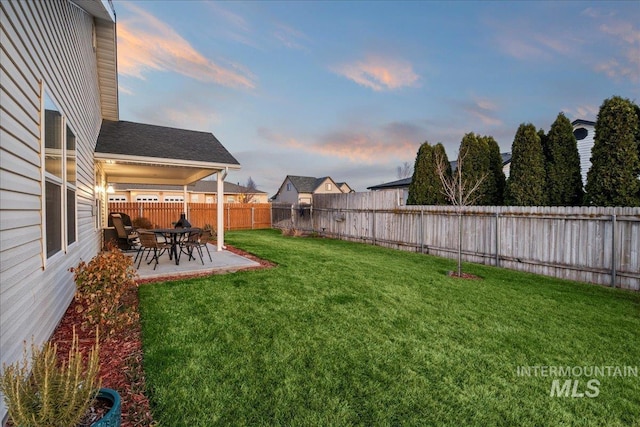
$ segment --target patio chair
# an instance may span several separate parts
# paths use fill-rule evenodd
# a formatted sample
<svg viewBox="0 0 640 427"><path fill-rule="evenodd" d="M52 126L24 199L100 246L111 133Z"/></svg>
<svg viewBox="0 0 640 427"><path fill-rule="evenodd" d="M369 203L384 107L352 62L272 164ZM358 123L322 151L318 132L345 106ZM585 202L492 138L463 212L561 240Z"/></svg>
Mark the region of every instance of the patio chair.
<svg viewBox="0 0 640 427"><path fill-rule="evenodd" d="M153 251L153 257L147 263L148 265L155 260L154 269L155 270L159 261L159 257L166 251L171 249L171 245L170 243L158 241L156 233L148 231L144 231L140 230L139 234L140 247L136 256L138 260L138 265L137 267L139 270L145 251L147 254L145 261Z"/></svg>
<svg viewBox="0 0 640 427"><path fill-rule="evenodd" d="M204 265L201 246L201 240L203 231L200 229L194 229L188 232L187 238L180 243L181 253L184 253L188 255L190 260L195 258L193 255L194 249L196 250L201 260L201 263Z"/></svg>
<svg viewBox="0 0 640 427"><path fill-rule="evenodd" d="M200 237L199 244L200 248L204 247L206 250L208 254L210 261L211 262L213 261L212 260L210 252L207 243L214 237L212 232L211 229L203 229Z"/></svg>
<svg viewBox="0 0 640 427"><path fill-rule="evenodd" d="M122 243L126 243L129 249L137 247L139 243L138 234L133 228L127 229L124 224L121 214L112 214L111 217L113 224L117 232L118 238Z"/></svg>

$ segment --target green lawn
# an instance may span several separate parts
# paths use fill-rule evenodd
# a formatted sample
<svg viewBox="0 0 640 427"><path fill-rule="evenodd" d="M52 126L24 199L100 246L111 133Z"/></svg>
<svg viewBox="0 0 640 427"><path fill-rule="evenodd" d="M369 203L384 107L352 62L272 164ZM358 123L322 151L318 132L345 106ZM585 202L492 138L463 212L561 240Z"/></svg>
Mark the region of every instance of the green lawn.
<svg viewBox="0 0 640 427"><path fill-rule="evenodd" d="M144 366L154 417L163 426L265 425L298 426L398 425L425 426L563 425L588 426L640 425L640 376L559 377L518 375L519 366L586 367L601 366L640 367L640 294L465 263L464 270L483 278L473 281L450 278L445 273L455 268L455 261L348 242L315 238L283 237L275 230L226 233L227 242L278 264L276 268L141 286L140 305L143 332ZM579 380L577 391L597 397L550 397L553 380ZM601 385L587 388L587 381L596 378Z"/></svg>

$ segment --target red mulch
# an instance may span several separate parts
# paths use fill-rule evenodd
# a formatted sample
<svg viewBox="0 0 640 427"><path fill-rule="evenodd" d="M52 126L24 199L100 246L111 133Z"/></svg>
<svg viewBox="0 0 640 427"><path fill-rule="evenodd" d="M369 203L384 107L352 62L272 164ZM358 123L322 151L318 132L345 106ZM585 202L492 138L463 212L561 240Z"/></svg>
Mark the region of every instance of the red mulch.
<svg viewBox="0 0 640 427"><path fill-rule="evenodd" d="M156 425L151 414L149 401L145 393L145 380L143 368L143 358L140 325L138 321L135 325L129 326L102 341L100 345L100 376L102 380L102 386L116 390L120 394L122 403L122 427L135 427ZM84 354L88 354L95 342L95 331L89 329L84 331L79 327L82 323L82 314L77 311L78 303L74 300L68 308L60 323L54 332L50 342L57 344L59 357L66 357L70 348L74 325L78 335L80 348ZM241 250L229 246L225 249L260 263L260 266L250 268L257 269L275 267L273 263L263 260ZM137 310L138 304L138 296L137 289L133 289L127 301ZM203 276L211 273L188 276L164 277L154 281L163 281Z"/></svg>

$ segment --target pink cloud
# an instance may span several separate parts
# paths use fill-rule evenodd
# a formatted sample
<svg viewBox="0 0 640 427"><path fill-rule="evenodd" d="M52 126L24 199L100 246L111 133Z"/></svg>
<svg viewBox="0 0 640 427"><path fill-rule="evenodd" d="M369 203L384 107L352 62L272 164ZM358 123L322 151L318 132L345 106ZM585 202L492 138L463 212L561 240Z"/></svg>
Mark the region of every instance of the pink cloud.
<svg viewBox="0 0 640 427"><path fill-rule="evenodd" d="M412 65L408 62L400 59L386 58L375 55L371 55L361 61L357 61L353 63L345 64L335 67L333 71L348 78L361 85L372 89L376 91L391 90L398 89L404 87L415 86L419 80L419 76L413 71Z"/></svg>
<svg viewBox="0 0 640 427"><path fill-rule="evenodd" d="M253 89L255 85L252 75L237 65L222 66L205 57L191 46L188 42L165 23L131 3L127 3L126 8L133 12L133 16L118 23L118 67L121 74L143 79L145 74L152 70L178 73L203 82L211 82L229 87Z"/></svg>
<svg viewBox="0 0 640 427"><path fill-rule="evenodd" d="M298 150L309 153L336 158L346 159L353 162L370 164L387 161L391 159L400 159L413 158L418 146L422 141L418 135L420 131L411 125L391 124L381 129L376 129L371 132L339 130L311 139L306 139L279 134L267 129L261 129L259 133L264 138L283 147Z"/></svg>

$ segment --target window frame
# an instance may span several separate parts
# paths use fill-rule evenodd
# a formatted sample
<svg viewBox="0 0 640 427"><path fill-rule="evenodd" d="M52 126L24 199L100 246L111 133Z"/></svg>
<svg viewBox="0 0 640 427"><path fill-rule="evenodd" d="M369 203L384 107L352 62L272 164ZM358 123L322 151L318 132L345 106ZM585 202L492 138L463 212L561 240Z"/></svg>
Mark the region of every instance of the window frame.
<svg viewBox="0 0 640 427"><path fill-rule="evenodd" d="M41 82L40 89L40 133L41 163L40 167L41 181L41 227L42 231L41 246L42 265L45 269L48 263L66 255L78 242L78 236L77 167L78 163L77 154L77 137L67 118L52 94L45 84ZM47 159L48 152L47 141L47 110L56 111L59 115L59 121L56 125L60 145L59 150L59 170L48 170ZM56 186L54 201L49 198L48 186ZM71 150L68 145L70 140L69 133L73 138L74 146ZM58 210L52 221L50 216L52 208ZM53 249L49 247L53 237L57 240ZM49 228L55 226L55 231ZM72 161L74 166L69 166ZM57 146L54 150L58 150Z"/></svg>

